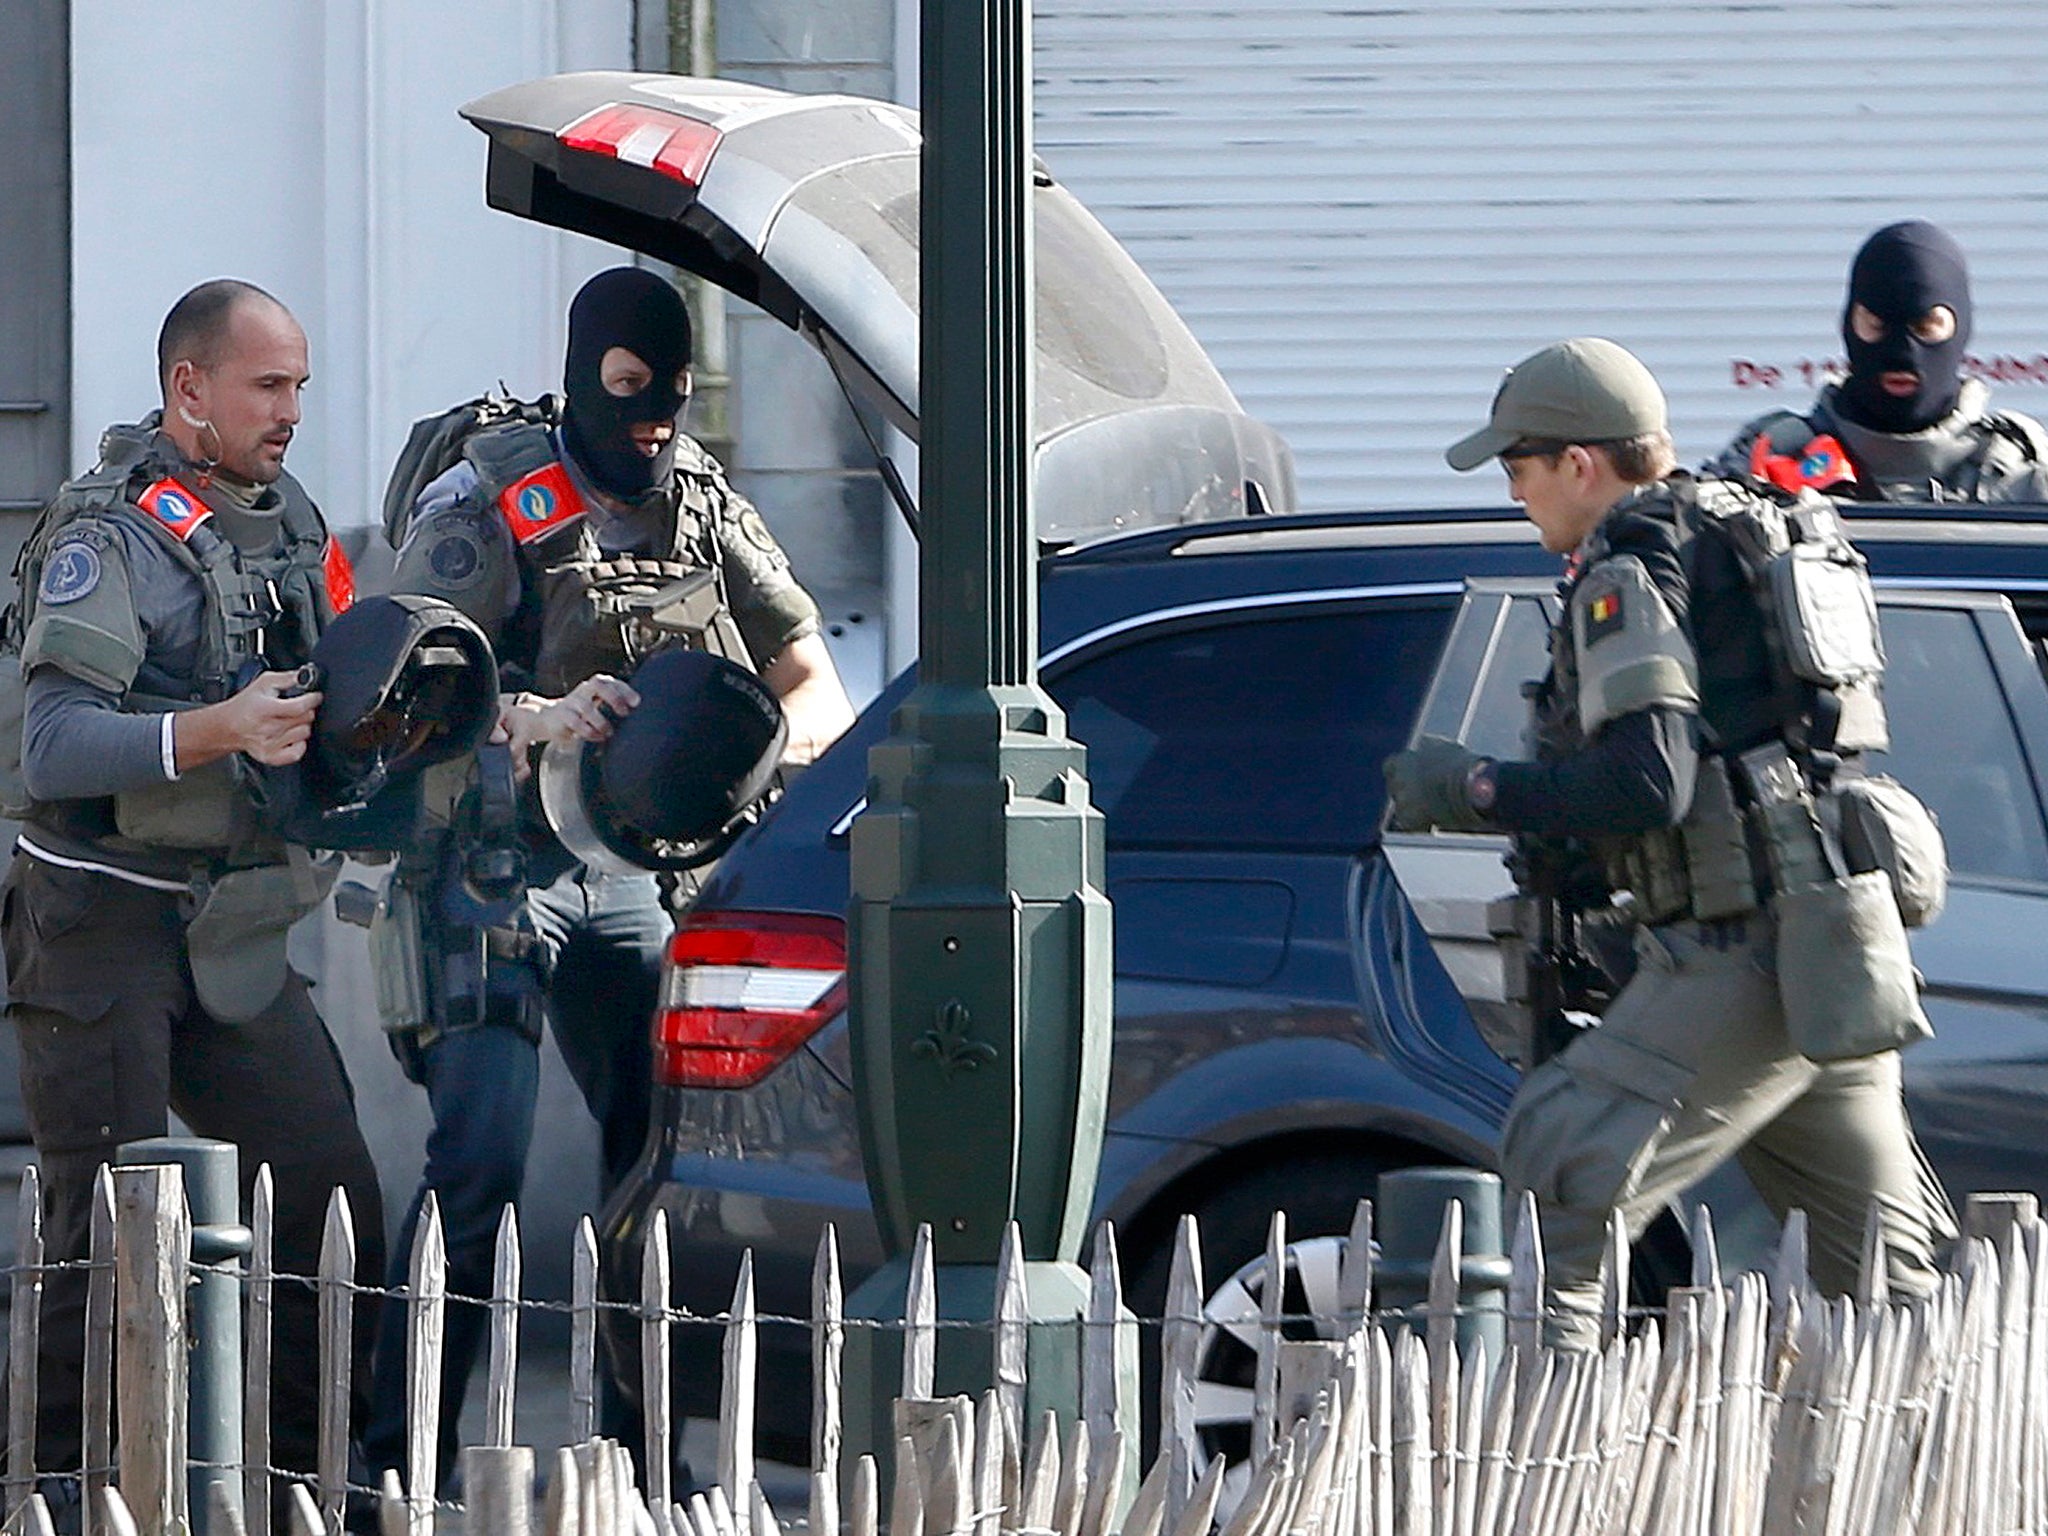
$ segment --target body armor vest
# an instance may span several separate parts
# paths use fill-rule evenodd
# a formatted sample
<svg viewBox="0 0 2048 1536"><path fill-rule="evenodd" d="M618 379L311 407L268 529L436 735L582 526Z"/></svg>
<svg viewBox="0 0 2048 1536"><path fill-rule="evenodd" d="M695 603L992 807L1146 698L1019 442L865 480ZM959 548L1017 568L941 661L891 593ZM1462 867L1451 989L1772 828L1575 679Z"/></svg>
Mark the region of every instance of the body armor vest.
<svg viewBox="0 0 2048 1536"><path fill-rule="evenodd" d="M710 652L750 669L754 667L731 611L713 531L713 483L694 444L682 438L674 478L660 504L662 524L649 554L612 553L599 546L582 492L562 462L552 435L544 428L523 422L480 433L463 450L481 480L476 495L495 506L511 531L519 567L520 599L500 646L502 656L529 667L537 689L558 697L599 672L624 678L647 656L676 645Z"/></svg>
<svg viewBox="0 0 2048 1536"><path fill-rule="evenodd" d="M1787 506L1727 482L1677 477L1643 493L1634 504L1646 514L1672 517L1688 574L1696 572L1700 537L1722 538L1734 554L1770 659L1768 695L1739 701L1706 700L1720 717L1756 721L1777 739L1809 815L1814 796L1824 793L1843 756L1888 746L1880 695L1882 652L1877 648L1875 605L1864 566L1827 503L1810 495ZM1763 838L1744 831L1743 816L1756 808L1747 772L1730 770L1729 753L1754 744L1717 740L1705 725L1694 804L1681 827L1590 841L1608 885L1632 893L1640 920L1656 924L1687 913L1703 919L1733 916L1754 908L1773 880ZM1564 621L1551 629L1551 670L1532 692L1532 742L1539 760L1557 760L1582 750L1587 740L1579 714L1579 665L1571 623ZM1560 590L1568 610L1577 583L1612 552L1605 523L1585 545L1583 568ZM1698 655L1705 641L1690 609L1684 622ZM1700 654L1702 678L1713 675L1709 656Z"/></svg>
<svg viewBox="0 0 2048 1536"><path fill-rule="evenodd" d="M42 802L30 801L20 783L20 723L26 686L18 661L38 622L37 606L46 560L60 540L80 523L109 517L148 522L181 567L198 579L204 602L198 657L191 677L170 676L144 659L125 698L142 713L190 708L226 699L253 670L294 668L306 660L333 610L328 593L330 538L317 509L292 476L280 477L282 537L267 555L247 555L212 525L210 510L176 475L188 467L162 454L152 420L110 429L103 438L99 465L65 485L39 518L15 565L19 596L0 619L0 650L11 664L0 668L0 710L7 761L0 766L1 809L65 841L95 845L146 863L157 850L190 850L259 863L278 852L259 828L230 758L163 784L98 800Z"/></svg>

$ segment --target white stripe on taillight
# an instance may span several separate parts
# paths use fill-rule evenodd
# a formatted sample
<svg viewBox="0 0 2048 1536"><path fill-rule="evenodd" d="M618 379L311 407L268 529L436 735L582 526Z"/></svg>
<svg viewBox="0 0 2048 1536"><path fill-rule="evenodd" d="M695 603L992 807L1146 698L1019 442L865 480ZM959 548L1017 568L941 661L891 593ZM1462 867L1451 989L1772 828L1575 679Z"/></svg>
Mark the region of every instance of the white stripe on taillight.
<svg viewBox="0 0 2048 1536"><path fill-rule="evenodd" d="M697 964L672 967L667 973L665 1008L704 1008L788 1012L815 1007L842 978L844 971L766 966L732 966Z"/></svg>

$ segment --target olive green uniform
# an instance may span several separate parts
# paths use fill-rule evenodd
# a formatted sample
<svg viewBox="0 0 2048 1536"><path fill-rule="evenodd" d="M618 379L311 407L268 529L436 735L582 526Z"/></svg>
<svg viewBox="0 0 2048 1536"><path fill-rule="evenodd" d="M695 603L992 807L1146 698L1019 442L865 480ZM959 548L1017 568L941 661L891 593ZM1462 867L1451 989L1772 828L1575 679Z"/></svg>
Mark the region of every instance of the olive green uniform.
<svg viewBox="0 0 2048 1536"><path fill-rule="evenodd" d="M1935 1245L1955 1232L1952 1210L1914 1141L1905 1113L1897 1051L1823 1063L1802 1056L1790 1041L1776 980L1777 924L1769 907L1770 875L1755 870L1725 794L1727 755L1777 738L1776 681L1740 571L1695 560L1696 540L1681 507L1694 494L1683 480L1651 487L1620 505L1580 551L1581 569L1565 590L1566 616L1552 635L1552 665L1536 696L1537 771L1586 757L1631 716L1657 713L1690 726L1659 739L1708 743L1695 762L1675 763L1671 781L1698 779L1680 825L1643 831L1582 828L1608 887L1628 892L1637 921L1635 973L1595 1027L1527 1076L1504 1128L1502 1167L1509 1188L1537 1196L1553 1303L1547 1331L1554 1342L1581 1347L1595 1342L1606 1223L1618 1212L1632 1238L1689 1186L1734 1154L1774 1213L1807 1212L1813 1278L1837 1294L1852 1286L1873 1201L1882 1227L1890 1284L1906 1296L1931 1291ZM1537 796L1509 779L1528 765L1501 764L1498 826L1519 831L1536 816ZM1845 700L1844 754L1882 725L1873 693Z"/></svg>

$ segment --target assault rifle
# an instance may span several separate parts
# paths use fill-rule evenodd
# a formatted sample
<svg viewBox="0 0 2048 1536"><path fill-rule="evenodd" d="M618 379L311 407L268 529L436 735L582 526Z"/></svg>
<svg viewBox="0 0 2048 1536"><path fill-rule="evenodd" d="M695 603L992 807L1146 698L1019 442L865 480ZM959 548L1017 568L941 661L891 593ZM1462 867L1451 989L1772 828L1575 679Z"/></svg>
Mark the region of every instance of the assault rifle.
<svg viewBox="0 0 2048 1536"><path fill-rule="evenodd" d="M1502 945L1504 992L1508 1005L1520 1013L1521 1064L1526 1072L1564 1050L1583 1030L1594 1026L1616 990L1610 976L1585 946L1580 914L1605 902L1606 893L1595 862L1582 846L1573 841L1527 836L1518 838L1506 863L1516 879L1517 895L1489 908L1489 929Z"/></svg>

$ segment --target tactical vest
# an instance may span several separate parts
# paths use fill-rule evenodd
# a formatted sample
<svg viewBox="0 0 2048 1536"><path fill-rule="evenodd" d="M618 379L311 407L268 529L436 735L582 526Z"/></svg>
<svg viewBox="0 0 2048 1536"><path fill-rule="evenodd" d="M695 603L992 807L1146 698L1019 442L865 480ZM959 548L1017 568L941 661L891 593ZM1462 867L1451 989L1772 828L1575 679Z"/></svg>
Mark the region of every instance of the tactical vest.
<svg viewBox="0 0 2048 1536"><path fill-rule="evenodd" d="M1689 574L1702 536L1720 537L1736 557L1770 661L1770 696L1752 701L1774 727L1793 781L1791 811L1771 815L1809 816L1845 758L1889 745L1881 697L1882 652L1877 643L1875 602L1864 564L1828 503L1811 494L1784 503L1728 482L1680 476L1644 491L1636 504L1651 514L1669 509ZM1760 807L1747 770L1730 764L1729 750L1749 744L1703 741L1697 789L1685 823L1677 828L1590 841L1608 885L1631 893L1639 919L1653 924L1689 913L1704 920L1752 911L1770 887L1782 829L1754 825ZM1578 715L1579 667L1572 627L1567 621L1551 630L1551 671L1532 694L1534 743L1540 759L1555 760L1581 751L1587 741ZM1582 576L1612 554L1604 524L1585 545ZM1700 641L1690 609L1685 622L1698 654ZM1563 588L1566 606L1580 577Z"/></svg>
<svg viewBox="0 0 2048 1536"><path fill-rule="evenodd" d="M1922 434L1890 435L1849 422L1834 409L1834 390L1823 391L1807 415L1778 411L1753 424L1749 465L1722 460L1725 471L1755 473L1767 461L1771 480L1789 490L1805 485L1837 497L1910 503L1980 503L2039 499L2048 488L2048 442L2032 420L1996 410L1984 404L1982 387L1971 383L1956 410Z"/></svg>
<svg viewBox="0 0 2048 1536"><path fill-rule="evenodd" d="M712 652L751 669L753 664L732 613L716 542L717 482L699 448L687 437L680 440L670 495L663 500L667 527L653 545L667 554L633 555L604 552L593 531L585 496L562 461L551 432L531 423L519 422L475 434L462 450L480 478L475 497L497 508L512 536L519 568L520 599L499 646L501 657L528 666L539 691L559 697L598 672L625 677L648 655L678 645Z"/></svg>
<svg viewBox="0 0 2048 1536"><path fill-rule="evenodd" d="M188 467L162 455L152 421L108 429L96 468L64 486L38 519L14 567L19 595L0 618L0 808L65 843L98 847L136 862L183 870L191 859L150 857L164 850L185 850L241 862L263 862L277 851L258 826L231 757L160 785L99 800L36 802L27 795L19 767L26 686L19 659L45 619L37 611L46 563L56 545L82 523L113 518L145 522L157 532L179 566L198 578L204 604L199 652L192 678L169 677L143 663L125 697L141 713L190 708L226 699L253 669L295 667L305 660L333 611L334 547L317 509L290 475L280 477L282 537L272 554L251 557L211 525L211 509L176 477Z"/></svg>

